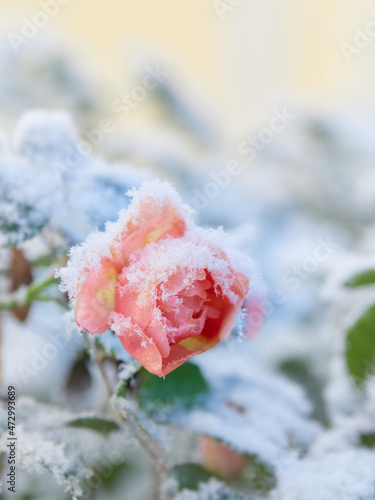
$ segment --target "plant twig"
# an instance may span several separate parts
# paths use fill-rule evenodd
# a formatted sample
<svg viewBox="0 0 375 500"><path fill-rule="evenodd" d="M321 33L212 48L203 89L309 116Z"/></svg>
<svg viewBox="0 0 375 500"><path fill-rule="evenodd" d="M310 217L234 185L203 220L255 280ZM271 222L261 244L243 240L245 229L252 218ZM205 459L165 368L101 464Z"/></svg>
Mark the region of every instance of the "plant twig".
<svg viewBox="0 0 375 500"><path fill-rule="evenodd" d="M167 469L166 465L160 456L160 451L158 443L155 440L141 424L135 414L121 408L118 404L116 396L113 391L109 380L103 365L103 358L96 347L88 338L86 333L83 334L86 344L93 353L93 356L104 381L112 407L117 417L122 421L126 423L149 456L152 462L155 487L153 500L161 500L161 485L162 479Z"/></svg>
<svg viewBox="0 0 375 500"><path fill-rule="evenodd" d="M0 310L10 310L15 308L27 306L36 301L56 301L61 303L61 299L54 297L47 297L40 295L45 289L52 285L57 283L57 279L53 276L49 276L41 281L31 283L30 285L21 287L17 290L0 297Z"/></svg>

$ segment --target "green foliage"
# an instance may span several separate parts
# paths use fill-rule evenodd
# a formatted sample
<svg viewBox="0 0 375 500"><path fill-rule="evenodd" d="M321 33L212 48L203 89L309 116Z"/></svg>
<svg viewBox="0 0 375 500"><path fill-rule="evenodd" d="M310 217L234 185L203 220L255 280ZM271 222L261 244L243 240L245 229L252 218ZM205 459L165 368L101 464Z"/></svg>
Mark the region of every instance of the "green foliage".
<svg viewBox="0 0 375 500"><path fill-rule="evenodd" d="M192 463L187 463L185 464L177 465L172 468L169 473L173 478L177 480L180 490L185 489L198 490L199 486L199 483L209 481L214 475L198 464Z"/></svg>
<svg viewBox="0 0 375 500"><path fill-rule="evenodd" d="M346 360L349 371L357 384L360 385L365 381L368 373L372 371L371 368L375 359L375 305L369 308L357 321L349 330L347 334L346 345Z"/></svg>
<svg viewBox="0 0 375 500"><path fill-rule="evenodd" d="M354 275L350 278L344 283L345 287L350 288L356 288L358 287L371 285L375 285L375 269L367 269L369 270L362 271Z"/></svg>
<svg viewBox="0 0 375 500"><path fill-rule="evenodd" d="M115 422L110 420L104 419L97 417L84 417L82 418L78 418L67 423L66 422L66 426L76 428L81 428L93 431L101 434L106 435L114 431L118 431L120 429L119 425Z"/></svg>
<svg viewBox="0 0 375 500"><path fill-rule="evenodd" d="M360 444L365 447L368 448L372 449L375 448L375 433L365 433L360 435Z"/></svg>
<svg viewBox="0 0 375 500"><path fill-rule="evenodd" d="M303 387L309 399L314 403L313 407L314 409L311 416L327 427L329 424L329 419L323 394L323 386L312 371L310 366L307 360L295 358L289 358L282 361L279 366L280 371L287 377Z"/></svg>
<svg viewBox="0 0 375 500"><path fill-rule="evenodd" d="M261 461L257 456L252 455L249 456L250 462L250 471L249 475L250 481L250 486L252 490L260 494L265 494L276 486L276 480L273 468L269 465Z"/></svg>
<svg viewBox="0 0 375 500"><path fill-rule="evenodd" d="M101 477L102 484L102 488L109 490L114 490L118 484L126 476L128 477L131 472L131 465L127 462L121 462L123 463L116 464L112 466L110 474L106 473L103 473L103 469L100 463L94 469L94 473ZM106 467L104 470L106 471Z"/></svg>
<svg viewBox="0 0 375 500"><path fill-rule="evenodd" d="M209 387L207 382L203 376L200 369L197 365L187 362L177 369L167 375L164 379L151 374L145 370L142 370L141 377L141 382L139 388L139 403L142 409L152 409L155 405L160 406L174 406L180 408L191 408L196 402L198 398L209 392Z"/></svg>

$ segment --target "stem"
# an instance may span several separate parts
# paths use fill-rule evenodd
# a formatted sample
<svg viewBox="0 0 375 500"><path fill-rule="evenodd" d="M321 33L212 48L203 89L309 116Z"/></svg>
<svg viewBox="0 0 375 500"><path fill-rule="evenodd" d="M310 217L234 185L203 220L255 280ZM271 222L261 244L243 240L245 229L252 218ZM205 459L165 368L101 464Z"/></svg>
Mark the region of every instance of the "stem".
<svg viewBox="0 0 375 500"><path fill-rule="evenodd" d="M31 304L32 302L40 300L42 301L47 300L61 302L60 298L46 297L41 297L39 294L46 288L53 284L57 283L57 279L53 276L49 276L42 281L30 284L29 286L24 286L18 289L17 291L7 294L0 298L0 310L10 310L15 308L27 306Z"/></svg>
<svg viewBox="0 0 375 500"><path fill-rule="evenodd" d="M149 456L153 466L153 473L155 485L155 488L153 492L153 500L161 500L161 480L167 469L166 465L160 457L160 452L159 445L155 440L142 425L136 416L128 410L124 410L118 405L116 397L112 389L103 365L103 356L101 356L96 347L87 337L85 332L83 336L86 344L93 353L94 359L103 378L108 394L109 399L116 415L120 420L126 423Z"/></svg>

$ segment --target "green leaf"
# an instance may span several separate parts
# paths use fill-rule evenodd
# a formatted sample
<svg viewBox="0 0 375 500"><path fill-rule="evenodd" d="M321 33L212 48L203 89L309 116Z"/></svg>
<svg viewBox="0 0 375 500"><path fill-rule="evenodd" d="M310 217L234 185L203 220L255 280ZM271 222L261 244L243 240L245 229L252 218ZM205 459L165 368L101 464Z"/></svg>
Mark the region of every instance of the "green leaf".
<svg viewBox="0 0 375 500"><path fill-rule="evenodd" d="M67 422L66 426L70 427L87 429L102 434L106 435L114 431L118 431L120 428L116 422L109 420L96 417L84 417L80 418Z"/></svg>
<svg viewBox="0 0 375 500"><path fill-rule="evenodd" d="M311 417L316 419L326 426L329 426L329 419L323 394L323 385L321 382L313 372L307 360L296 358L286 358L280 362L279 367L283 374L304 388L306 394L313 404L313 410L311 414Z"/></svg>
<svg viewBox="0 0 375 500"><path fill-rule="evenodd" d="M367 373L370 372L375 359L375 305L367 310L349 330L347 334L346 345L346 360L349 371L357 384L360 385L365 381Z"/></svg>
<svg viewBox="0 0 375 500"><path fill-rule="evenodd" d="M177 480L180 490L185 489L198 490L199 486L199 483L209 481L213 477L217 477L205 469L201 465L193 463L187 463L185 464L177 465L172 468L169 473L173 478Z"/></svg>
<svg viewBox="0 0 375 500"><path fill-rule="evenodd" d="M139 387L139 403L142 409L151 409L156 406L172 406L188 408L192 407L196 402L197 398L209 392L209 387L207 382L203 376L200 369L197 365L187 362L169 374L164 379L149 373L145 370L142 371L142 380Z"/></svg>
<svg viewBox="0 0 375 500"><path fill-rule="evenodd" d="M362 286L375 285L375 269L367 269L369 270L362 271L354 275L350 278L344 283L344 286L348 288L354 288Z"/></svg>
<svg viewBox="0 0 375 500"><path fill-rule="evenodd" d="M107 490L115 490L117 486L121 483L125 476L129 476L132 472L132 468L129 462L124 462L117 464L109 465L109 475L108 472L108 464L99 464L94 467L94 473L101 477L102 482L102 486Z"/></svg>
<svg viewBox="0 0 375 500"><path fill-rule="evenodd" d="M375 433L365 433L360 435L360 444L365 447L373 449L374 447L375 449Z"/></svg>
<svg viewBox="0 0 375 500"><path fill-rule="evenodd" d="M250 481L250 489L260 494L265 494L271 490L276 487L276 482L275 473L273 469L270 465L265 463L256 456L254 455L249 455L249 459L251 460L249 469L248 478Z"/></svg>

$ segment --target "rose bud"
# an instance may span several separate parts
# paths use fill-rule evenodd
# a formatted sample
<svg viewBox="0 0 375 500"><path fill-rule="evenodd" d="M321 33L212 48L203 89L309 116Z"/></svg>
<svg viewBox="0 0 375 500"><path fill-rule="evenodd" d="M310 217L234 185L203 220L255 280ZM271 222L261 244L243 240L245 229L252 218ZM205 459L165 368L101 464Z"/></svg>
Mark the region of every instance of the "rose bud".
<svg viewBox="0 0 375 500"><path fill-rule="evenodd" d="M245 258L234 258L231 251L223 249L223 231L204 230L196 226L191 220L189 210L183 205L175 190L169 184L156 182L145 183L140 190L131 192L133 199L128 209L121 212L117 222L107 224L105 232L92 234L85 243L72 249L67 267L60 270L58 274L62 279L61 289L69 292L70 299L74 302L76 323L83 329L92 334L102 334L110 327L118 336L125 349L150 372L159 376L164 376L194 356L207 351L229 335L235 324L237 315L247 294L249 281L241 268Z"/></svg>
<svg viewBox="0 0 375 500"><path fill-rule="evenodd" d="M232 450L226 446L220 443L215 441L209 437L202 437L200 443L200 451L202 462L205 468L220 477L226 479L232 478L238 476L247 465L248 461L244 456Z"/></svg>

